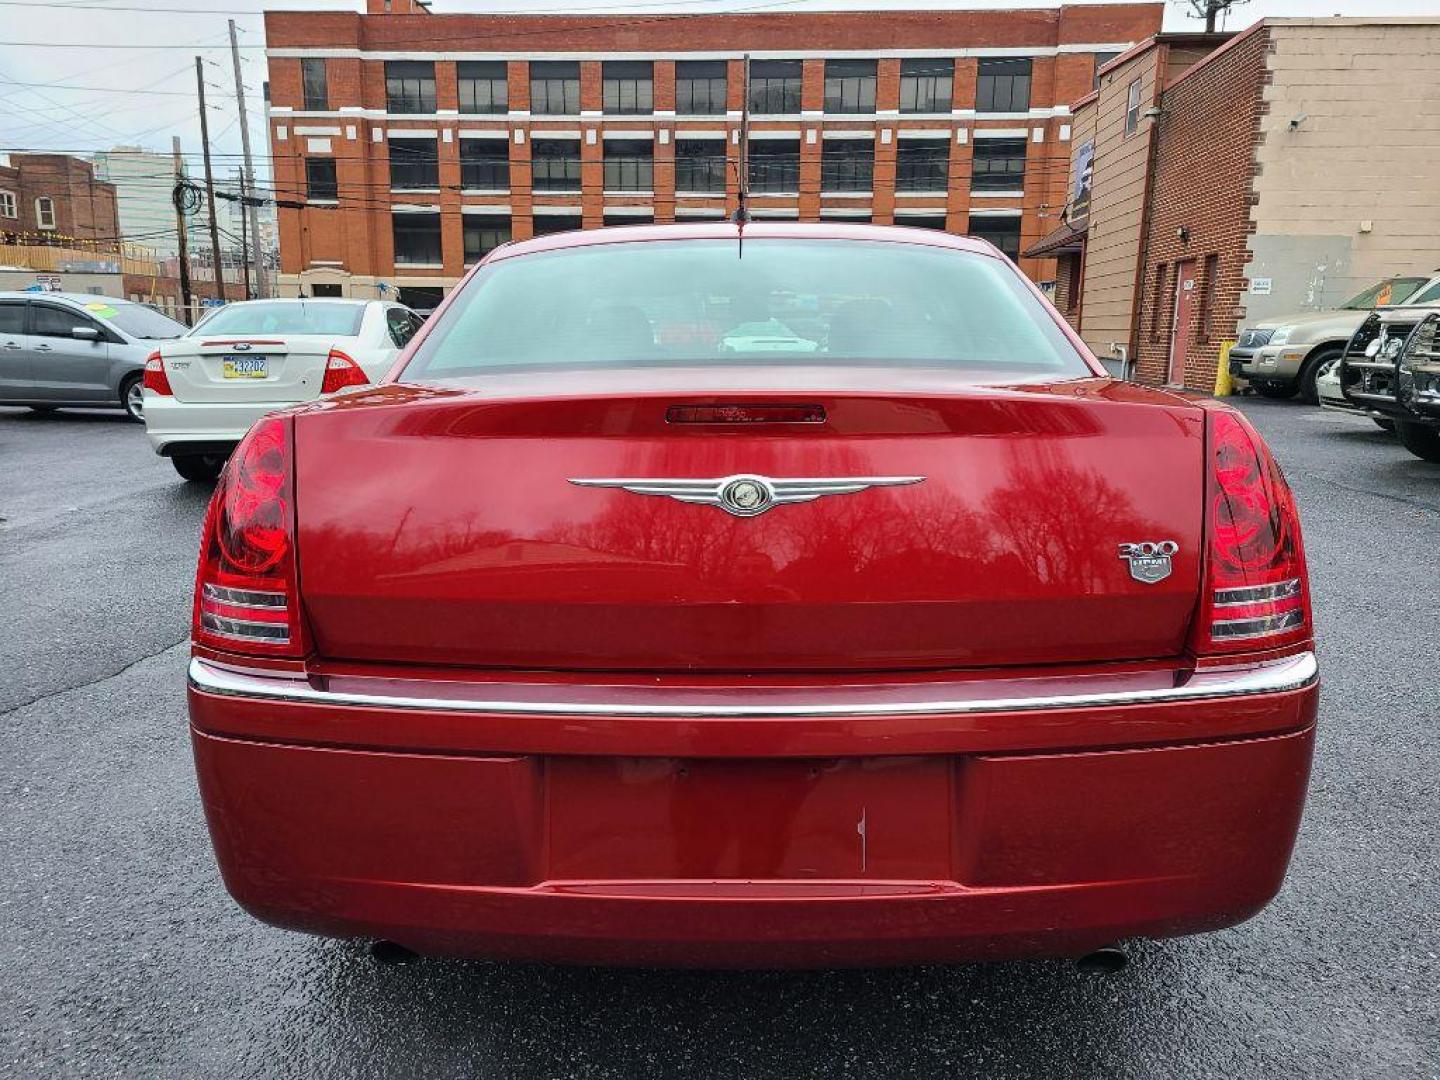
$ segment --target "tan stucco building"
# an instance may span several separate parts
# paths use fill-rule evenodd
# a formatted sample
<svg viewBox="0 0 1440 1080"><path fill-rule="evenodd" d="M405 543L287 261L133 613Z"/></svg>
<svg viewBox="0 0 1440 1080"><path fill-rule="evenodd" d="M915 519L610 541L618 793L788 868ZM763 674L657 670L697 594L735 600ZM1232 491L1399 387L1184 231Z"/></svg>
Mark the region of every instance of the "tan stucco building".
<svg viewBox="0 0 1440 1080"><path fill-rule="evenodd" d="M1210 390L1221 349L1248 322L1286 312L1333 307L1386 275L1429 272L1440 266L1440 85L1434 74L1434 57L1440 54L1440 17L1267 19L1236 35L1157 35L1101 68L1099 89L1073 103L1074 131L1068 221L1026 252L1058 257L1056 297L1067 316L1101 359L1133 361L1140 379ZM1090 192L1078 182L1092 153Z"/></svg>

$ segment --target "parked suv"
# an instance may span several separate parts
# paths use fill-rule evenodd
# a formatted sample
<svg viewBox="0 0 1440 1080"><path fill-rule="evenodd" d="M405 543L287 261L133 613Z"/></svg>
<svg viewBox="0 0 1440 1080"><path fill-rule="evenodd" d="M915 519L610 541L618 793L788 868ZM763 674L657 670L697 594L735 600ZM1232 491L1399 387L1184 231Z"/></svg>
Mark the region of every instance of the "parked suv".
<svg viewBox="0 0 1440 1080"><path fill-rule="evenodd" d="M1366 318L1345 347L1340 370L1341 388L1346 400L1373 415L1393 419L1398 438L1409 451L1426 461L1440 463L1440 303L1410 304L1376 311Z"/></svg>
<svg viewBox="0 0 1440 1080"><path fill-rule="evenodd" d="M123 408L135 422L143 419L142 377L146 359L159 341L178 338L187 328L149 306L111 297L86 294L11 292L0 292L0 404L28 406L40 412L62 407Z"/></svg>
<svg viewBox="0 0 1440 1080"><path fill-rule="evenodd" d="M1243 329L1229 355L1230 374L1246 379L1262 396L1285 399L1299 393L1305 402L1317 402L1316 381L1322 369L1338 357L1369 311L1388 305L1440 302L1440 270L1430 276L1401 276L1384 279L1334 310L1301 312L1268 318Z"/></svg>

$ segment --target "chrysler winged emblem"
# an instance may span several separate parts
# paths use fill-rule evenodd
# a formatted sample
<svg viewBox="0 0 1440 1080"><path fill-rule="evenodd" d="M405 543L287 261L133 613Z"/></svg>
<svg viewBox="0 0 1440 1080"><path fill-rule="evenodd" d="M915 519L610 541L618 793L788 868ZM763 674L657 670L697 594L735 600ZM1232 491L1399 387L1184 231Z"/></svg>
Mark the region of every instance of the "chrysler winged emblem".
<svg viewBox="0 0 1440 1080"><path fill-rule="evenodd" d="M1128 561L1131 576L1136 580L1146 584L1154 584L1168 577L1172 571L1172 556L1178 552L1178 542L1171 540L1152 542L1126 543L1119 544L1119 557Z"/></svg>
<svg viewBox="0 0 1440 1080"><path fill-rule="evenodd" d="M626 478L570 478L569 483L585 487L618 488L636 494L667 497L683 502L717 507L737 517L754 517L776 506L808 502L830 495L854 494L873 487L912 485L924 481L924 476L804 478L772 478L751 473L710 479Z"/></svg>

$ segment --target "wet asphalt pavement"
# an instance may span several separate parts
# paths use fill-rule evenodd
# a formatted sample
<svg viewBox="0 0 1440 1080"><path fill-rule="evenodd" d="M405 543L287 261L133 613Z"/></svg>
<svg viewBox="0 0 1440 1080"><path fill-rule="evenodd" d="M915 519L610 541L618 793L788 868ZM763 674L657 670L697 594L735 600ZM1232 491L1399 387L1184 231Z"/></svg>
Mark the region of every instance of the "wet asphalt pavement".
<svg viewBox="0 0 1440 1080"><path fill-rule="evenodd" d="M1440 677L1440 468L1417 461L1367 421L1285 403L1247 401L1244 406L1274 446L1300 498L1312 568L1324 680L1318 757L1300 842L1284 893L1254 921L1223 933L1138 946L1120 976L1082 975L1062 961L880 971L741 973L617 971L436 961L378 968L361 945L274 931L251 920L227 899L212 860L192 775L182 683L197 532L208 489L183 483L148 448L140 428L103 413L41 416L0 408L0 1077L986 1077L1440 1077Z"/></svg>

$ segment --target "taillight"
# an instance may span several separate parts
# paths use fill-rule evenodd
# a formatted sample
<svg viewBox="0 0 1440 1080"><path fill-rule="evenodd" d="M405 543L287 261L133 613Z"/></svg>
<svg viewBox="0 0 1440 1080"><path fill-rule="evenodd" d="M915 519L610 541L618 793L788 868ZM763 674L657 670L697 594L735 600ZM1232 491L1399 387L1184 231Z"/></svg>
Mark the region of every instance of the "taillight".
<svg viewBox="0 0 1440 1080"><path fill-rule="evenodd" d="M162 355L158 350L151 353L145 363L142 382L143 388L160 395L169 396L174 396L163 365Z"/></svg>
<svg viewBox="0 0 1440 1080"><path fill-rule="evenodd" d="M352 358L337 348L332 348L328 356L321 391L322 395L332 393L344 387L368 384L369 380L360 367Z"/></svg>
<svg viewBox="0 0 1440 1080"><path fill-rule="evenodd" d="M303 656L308 649L300 613L294 539L293 468L292 433L289 421L275 416L259 420L236 447L220 479L208 509L202 540L194 609L193 637L196 642L224 650L271 656Z"/></svg>
<svg viewBox="0 0 1440 1080"><path fill-rule="evenodd" d="M1306 567L1298 517L1292 492L1264 444L1243 417L1226 409L1208 412L1209 457L1206 522L1209 544L1206 578L1196 636L1196 651L1209 654L1268 649L1308 640L1312 633Z"/></svg>

